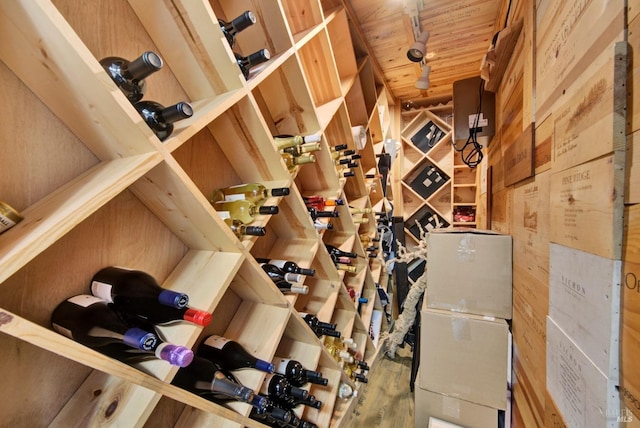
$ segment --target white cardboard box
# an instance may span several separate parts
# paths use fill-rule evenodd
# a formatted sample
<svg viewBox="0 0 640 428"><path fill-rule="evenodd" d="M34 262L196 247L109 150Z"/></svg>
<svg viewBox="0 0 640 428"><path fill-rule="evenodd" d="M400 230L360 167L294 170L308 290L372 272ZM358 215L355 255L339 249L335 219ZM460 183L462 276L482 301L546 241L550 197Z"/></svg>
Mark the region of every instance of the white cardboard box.
<svg viewBox="0 0 640 428"><path fill-rule="evenodd" d="M564 420L569 427L604 427L613 428L618 426L617 418L620 413L620 401L615 382L607 378L597 367L578 347L557 324L551 317L547 317L547 370L546 381L548 390Z"/></svg>
<svg viewBox="0 0 640 428"><path fill-rule="evenodd" d="M419 386L424 389L496 409L507 410L508 372L508 345L509 329L507 323L502 319L431 309L421 311L420 363Z"/></svg>
<svg viewBox="0 0 640 428"><path fill-rule="evenodd" d="M421 388L417 384L414 390L415 402L415 428L461 426L469 428L496 428L498 423L498 410L426 390ZM440 425L434 424L433 420L442 421ZM448 425L442 425L444 423Z"/></svg>
<svg viewBox="0 0 640 428"><path fill-rule="evenodd" d="M470 229L436 229L427 234L427 299L429 308L491 316L510 320L512 316L512 240L511 236L489 231Z"/></svg>
<svg viewBox="0 0 640 428"><path fill-rule="evenodd" d="M552 243L550 247L549 300L549 315L554 321L610 380L617 381L619 361L619 328L621 261L613 260L575 249Z"/></svg>

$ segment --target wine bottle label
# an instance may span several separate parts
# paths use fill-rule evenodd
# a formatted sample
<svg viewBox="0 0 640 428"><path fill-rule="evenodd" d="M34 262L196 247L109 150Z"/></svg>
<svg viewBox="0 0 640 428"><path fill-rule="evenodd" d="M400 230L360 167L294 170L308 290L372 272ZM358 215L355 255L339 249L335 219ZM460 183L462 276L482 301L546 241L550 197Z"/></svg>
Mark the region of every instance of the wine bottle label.
<svg viewBox="0 0 640 428"><path fill-rule="evenodd" d="M426 187L429 187L433 183L431 179L427 178L423 181L423 185Z"/></svg>
<svg viewBox="0 0 640 428"><path fill-rule="evenodd" d="M92 281L91 286L91 292L94 296L99 298L109 303L113 303L112 295L111 294L112 288L112 284L105 283L98 281Z"/></svg>
<svg viewBox="0 0 640 428"><path fill-rule="evenodd" d="M225 201L230 201L245 200L246 198L244 194L231 194L229 195L225 195Z"/></svg>
<svg viewBox="0 0 640 428"><path fill-rule="evenodd" d="M74 339L72 332L70 330L55 323L52 323L52 326L55 331L69 338Z"/></svg>
<svg viewBox="0 0 640 428"><path fill-rule="evenodd" d="M223 220L232 218L229 211L216 211Z"/></svg>
<svg viewBox="0 0 640 428"><path fill-rule="evenodd" d="M4 202L0 200L0 233L12 227L16 224L21 221L23 217L15 210L10 206Z"/></svg>
<svg viewBox="0 0 640 428"><path fill-rule="evenodd" d="M282 358L277 358L273 360L273 362L275 366L275 372L280 374L285 375L287 374L286 370L287 366L291 360Z"/></svg>
<svg viewBox="0 0 640 428"><path fill-rule="evenodd" d="M66 300L69 302L75 304L82 307L87 307L95 303L102 302L104 300L98 297L87 295L76 295Z"/></svg>
<svg viewBox="0 0 640 428"><path fill-rule="evenodd" d="M205 344L209 346L213 347L217 349L222 349L230 340L223 337L212 335L204 341Z"/></svg>

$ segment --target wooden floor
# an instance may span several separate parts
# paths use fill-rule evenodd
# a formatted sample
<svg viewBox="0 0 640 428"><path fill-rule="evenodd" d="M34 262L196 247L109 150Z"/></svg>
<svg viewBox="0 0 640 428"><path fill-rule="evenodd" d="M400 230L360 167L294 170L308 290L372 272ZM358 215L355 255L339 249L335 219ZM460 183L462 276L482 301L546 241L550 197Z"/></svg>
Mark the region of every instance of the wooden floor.
<svg viewBox="0 0 640 428"><path fill-rule="evenodd" d="M382 427L407 428L414 427L414 398L409 385L411 370L412 353L410 347L405 344L405 348L399 348L393 361L385 356L381 356L380 361L369 376L369 381L361 391L350 425L355 428L373 428Z"/></svg>

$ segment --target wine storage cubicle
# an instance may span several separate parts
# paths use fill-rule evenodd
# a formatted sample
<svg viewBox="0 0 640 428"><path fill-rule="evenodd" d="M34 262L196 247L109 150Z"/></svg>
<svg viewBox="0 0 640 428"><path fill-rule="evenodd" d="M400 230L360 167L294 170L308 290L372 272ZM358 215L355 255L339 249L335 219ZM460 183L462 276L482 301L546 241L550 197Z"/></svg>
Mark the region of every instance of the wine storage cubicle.
<svg viewBox="0 0 640 428"><path fill-rule="evenodd" d="M102 267L112 265L147 271L166 288L187 292L193 305L214 314L210 326L173 325L162 330L169 341L192 347L212 333L235 339L260 358L289 357L323 373L329 381L326 387L312 385L311 392L324 403L321 409L301 408L303 418L323 427L344 425L356 400L336 398L340 381L356 386L296 312L315 313L320 320L337 324L344 337L352 337L371 366L378 354L369 332L373 313L381 310L376 286L382 271L379 260L368 260L360 235L375 236L375 215L367 214L368 222L353 221L347 205L358 209L379 207L382 200L373 145L382 141L389 129L387 97L340 2L312 0L180 0L176 1L107 0L18 0L0 3L0 90L8 106L3 114L0 198L20 211L25 220L0 236L0 333L3 387L0 403L4 423L14 426L201 426L261 426L249 417L248 404L219 405L169 384L177 369L161 361L151 361L134 368L106 357L52 331L49 316L57 304L72 295L88 293L90 277ZM177 122L173 134L161 143L98 63L101 58L113 55L131 59L151 49L164 59L164 67L147 79L147 98L167 106L185 100L193 106L193 117ZM208 201L213 189L252 181L291 189L290 195L269 200L280 208L276 216L259 216L255 223L266 228L266 236L237 238ZM306 295L283 295L256 262L259 257L289 259L318 272L304 281L311 291ZM233 50L244 56L266 47L272 58L254 69L246 81L216 20L229 20L250 9L258 21L239 35ZM306 135L318 133L323 135L316 163L298 166L290 173L277 150L273 135ZM301 196L315 194L346 200L332 230L317 232ZM353 176L345 178L335 167L330 148L344 143L355 150L352 126L364 126L368 138ZM359 253L357 274L337 271L324 243ZM252 370L237 372L240 381L258 392L265 374ZM347 286L369 300L359 306L349 296Z"/></svg>

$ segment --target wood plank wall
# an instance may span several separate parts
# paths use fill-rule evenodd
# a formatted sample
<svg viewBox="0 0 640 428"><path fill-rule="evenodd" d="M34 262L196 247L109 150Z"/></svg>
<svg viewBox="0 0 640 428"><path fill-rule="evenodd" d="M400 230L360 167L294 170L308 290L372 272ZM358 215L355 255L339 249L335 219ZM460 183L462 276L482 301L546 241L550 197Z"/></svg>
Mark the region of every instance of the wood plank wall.
<svg viewBox="0 0 640 428"><path fill-rule="evenodd" d="M558 2L551 0L511 0L509 23L523 17L525 23L513 56L496 95L496 134L486 149L488 160L482 167L483 181L488 182L487 193L481 196L480 204L490 207L487 227L513 236L514 299L513 330L514 344L513 427L609 426L634 426L640 418L640 370L633 357L640 351L640 251L637 236L640 232L640 152L635 146L640 139L640 86L633 82L640 73L640 66L631 63L626 51L640 48L640 0ZM505 185L504 154L531 124L535 127L533 152L535 175L512 185ZM609 267L603 279L581 278L576 266L590 259ZM588 328L590 308L604 311L610 321L599 332L579 333ZM502 0L494 30L498 31L503 27L510 0ZM622 293L622 323L619 317L618 293ZM627 23L629 28L627 49L624 30ZM592 348L602 349L605 355L593 353ZM623 127L626 101L626 131ZM615 392L619 383L624 394ZM577 382L566 381L574 374Z"/></svg>

